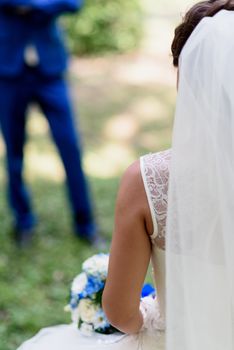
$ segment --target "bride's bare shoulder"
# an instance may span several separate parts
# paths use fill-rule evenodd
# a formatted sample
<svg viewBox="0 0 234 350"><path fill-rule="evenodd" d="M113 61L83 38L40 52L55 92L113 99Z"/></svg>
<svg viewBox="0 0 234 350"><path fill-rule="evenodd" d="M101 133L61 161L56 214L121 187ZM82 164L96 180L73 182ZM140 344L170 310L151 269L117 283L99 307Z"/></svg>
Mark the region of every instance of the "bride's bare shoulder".
<svg viewBox="0 0 234 350"><path fill-rule="evenodd" d="M121 197L121 202L126 205L133 206L134 206L139 209L140 209L141 205L141 200L144 196L144 187L141 175L140 161L138 160L134 162L125 170L125 171L122 177L119 190L119 194Z"/></svg>

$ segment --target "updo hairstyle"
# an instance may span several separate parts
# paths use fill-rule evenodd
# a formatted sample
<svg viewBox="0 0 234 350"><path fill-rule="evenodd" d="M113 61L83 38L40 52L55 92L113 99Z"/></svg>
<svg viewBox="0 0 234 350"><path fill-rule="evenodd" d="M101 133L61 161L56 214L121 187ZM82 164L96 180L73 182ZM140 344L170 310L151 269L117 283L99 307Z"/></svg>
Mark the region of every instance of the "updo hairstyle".
<svg viewBox="0 0 234 350"><path fill-rule="evenodd" d="M185 44L195 28L204 17L211 17L221 10L227 10L234 11L234 0L210 0L208 1L203 1L196 4L190 9L188 11L185 15L183 19L181 24L175 29L175 35L172 44L171 48L173 59L173 65L178 68L179 58L180 54ZM234 27L233 30L234 33Z"/></svg>

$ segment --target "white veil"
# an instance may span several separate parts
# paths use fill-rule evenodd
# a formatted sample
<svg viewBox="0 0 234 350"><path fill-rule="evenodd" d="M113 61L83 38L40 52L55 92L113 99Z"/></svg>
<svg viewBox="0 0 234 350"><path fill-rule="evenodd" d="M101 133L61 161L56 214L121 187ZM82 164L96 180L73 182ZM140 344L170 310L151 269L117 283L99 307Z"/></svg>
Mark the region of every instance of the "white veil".
<svg viewBox="0 0 234 350"><path fill-rule="evenodd" d="M179 68L179 86L173 140L168 206L167 239L167 350L234 350L234 344L234 12L222 10L213 17L203 19L191 35L181 54Z"/></svg>

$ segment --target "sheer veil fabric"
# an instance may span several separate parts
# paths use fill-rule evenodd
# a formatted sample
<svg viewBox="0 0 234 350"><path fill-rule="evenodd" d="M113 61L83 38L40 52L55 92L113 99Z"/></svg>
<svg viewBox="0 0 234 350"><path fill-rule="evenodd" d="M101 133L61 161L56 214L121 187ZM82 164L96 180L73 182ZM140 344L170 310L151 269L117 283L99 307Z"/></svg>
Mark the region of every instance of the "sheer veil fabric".
<svg viewBox="0 0 234 350"><path fill-rule="evenodd" d="M174 129L169 189L166 250L167 280L167 350L234 350L234 344L234 12L223 10L211 18L204 18L195 29L185 46L181 54L179 68L179 86Z"/></svg>

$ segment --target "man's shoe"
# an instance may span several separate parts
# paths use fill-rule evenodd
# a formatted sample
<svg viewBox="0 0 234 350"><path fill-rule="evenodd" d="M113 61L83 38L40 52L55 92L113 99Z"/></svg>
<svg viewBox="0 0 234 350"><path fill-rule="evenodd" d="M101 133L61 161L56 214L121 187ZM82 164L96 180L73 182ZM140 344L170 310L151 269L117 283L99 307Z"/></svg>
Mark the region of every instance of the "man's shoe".
<svg viewBox="0 0 234 350"><path fill-rule="evenodd" d="M32 228L27 229L23 229L15 228L13 232L13 237L16 244L19 248L24 248L30 245L32 240L32 238L34 235L34 229Z"/></svg>

